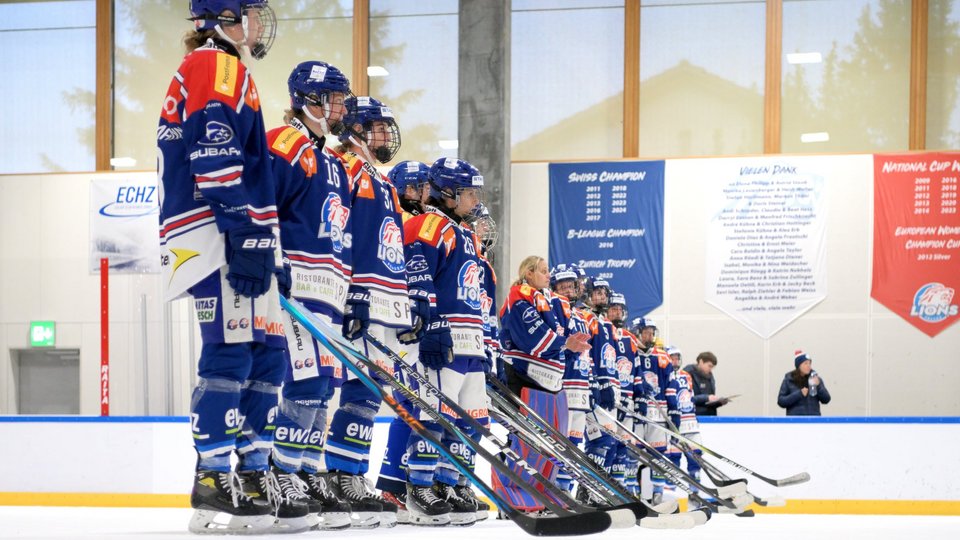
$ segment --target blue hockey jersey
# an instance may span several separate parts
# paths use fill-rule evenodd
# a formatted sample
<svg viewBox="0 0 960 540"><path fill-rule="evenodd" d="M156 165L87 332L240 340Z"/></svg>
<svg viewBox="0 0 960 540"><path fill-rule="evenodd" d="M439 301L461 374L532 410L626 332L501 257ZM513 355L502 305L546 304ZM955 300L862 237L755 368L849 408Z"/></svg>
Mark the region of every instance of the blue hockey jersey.
<svg viewBox="0 0 960 540"><path fill-rule="evenodd" d="M277 216L274 181L272 177L259 96L250 73L232 50L211 41L187 55L171 81L164 99L157 132L160 217L161 266L168 300L183 296L189 288L226 263L224 232L239 226L255 224L277 228ZM281 265L279 245L276 251L276 265Z"/></svg>
<svg viewBox="0 0 960 540"><path fill-rule="evenodd" d="M669 384L665 393L668 414L674 425L678 427L682 434L699 432L699 425L696 414L696 407L693 402L694 388L693 380L690 374L684 371L677 371L675 377Z"/></svg>
<svg viewBox="0 0 960 540"><path fill-rule="evenodd" d="M353 262L352 284L367 289L370 294L370 320L380 325L403 330L409 329L412 324L407 285L401 209L395 188L371 165L354 153L336 154L343 164L350 182Z"/></svg>
<svg viewBox="0 0 960 540"><path fill-rule="evenodd" d="M592 356L590 350L579 354L567 350L563 350L565 367L562 384L567 401L569 410L590 411L591 381L594 377ZM593 335L597 330L596 324L590 326L580 310L572 307L567 299L560 295L549 292L548 297L551 305L553 315L559 324L561 335L570 335L578 333Z"/></svg>
<svg viewBox="0 0 960 540"><path fill-rule="evenodd" d="M648 349L638 351L638 358L643 379L649 387L653 396L646 399L647 407L647 417L654 421L665 422L662 411L666 410L666 391L670 384L675 378L675 373L669 356L662 349L652 346Z"/></svg>
<svg viewBox="0 0 960 540"><path fill-rule="evenodd" d="M316 144L311 140L309 131L299 120L293 119L289 125L271 130L267 135L277 187L277 196L282 248L291 265L292 286L291 293L312 311L330 314L336 321L342 313L352 272L352 246L350 194L347 178L341 163L322 147L322 143Z"/></svg>
<svg viewBox="0 0 960 540"><path fill-rule="evenodd" d="M404 226L405 242L415 248L416 257L422 257L422 261L412 261L433 279L418 280L414 275L410 279L428 292L431 302L431 321L441 317L448 322L453 340L454 354L458 357L484 358L483 285L483 263L479 257L479 243L473 232L462 227L435 208L427 207L426 213L408 219Z"/></svg>
<svg viewBox="0 0 960 540"><path fill-rule="evenodd" d="M549 321L553 319L550 303L541 292L525 284L512 286L500 311L501 335L504 361L511 364L514 369L550 392L558 392L563 386L563 377L565 370L565 350L566 336L559 334Z"/></svg>

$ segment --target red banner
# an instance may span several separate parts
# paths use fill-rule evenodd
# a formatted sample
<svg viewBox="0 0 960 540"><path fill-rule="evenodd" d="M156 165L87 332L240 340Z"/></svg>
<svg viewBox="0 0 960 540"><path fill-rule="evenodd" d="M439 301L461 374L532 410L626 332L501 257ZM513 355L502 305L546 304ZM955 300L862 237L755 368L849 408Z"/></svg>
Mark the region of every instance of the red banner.
<svg viewBox="0 0 960 540"><path fill-rule="evenodd" d="M960 211L958 207L958 179L960 175L960 153L924 153L903 155L875 155L874 160L874 237L872 297L932 338L958 320L958 297L955 293L960 289Z"/></svg>

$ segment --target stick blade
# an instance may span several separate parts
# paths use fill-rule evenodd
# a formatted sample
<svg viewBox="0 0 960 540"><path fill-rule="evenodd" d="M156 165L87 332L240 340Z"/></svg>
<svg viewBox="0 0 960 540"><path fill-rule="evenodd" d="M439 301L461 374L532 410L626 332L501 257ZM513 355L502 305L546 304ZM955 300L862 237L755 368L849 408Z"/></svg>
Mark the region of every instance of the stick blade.
<svg viewBox="0 0 960 540"><path fill-rule="evenodd" d="M774 483L776 486L781 487L799 484L807 482L811 479L810 475L806 472L802 472L787 478L776 480Z"/></svg>
<svg viewBox="0 0 960 540"><path fill-rule="evenodd" d="M534 536L572 536L601 533L611 527L611 517L605 512L587 512L570 515L553 517L532 517L519 512L509 513L508 517L527 533Z"/></svg>

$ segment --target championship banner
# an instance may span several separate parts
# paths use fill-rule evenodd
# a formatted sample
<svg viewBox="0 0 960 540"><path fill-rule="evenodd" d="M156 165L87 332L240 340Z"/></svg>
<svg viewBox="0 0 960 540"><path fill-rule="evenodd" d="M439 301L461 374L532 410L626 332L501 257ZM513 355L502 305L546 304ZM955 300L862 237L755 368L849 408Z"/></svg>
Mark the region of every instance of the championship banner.
<svg viewBox="0 0 960 540"><path fill-rule="evenodd" d="M872 297L932 338L958 320L958 300L955 293L960 287L960 214L958 210L958 178L960 174L960 154L926 153L907 155L874 155L874 229Z"/></svg>
<svg viewBox="0 0 960 540"><path fill-rule="evenodd" d="M99 178L90 181L90 255L89 266L91 273L98 273L100 269L100 258L108 258L110 272L127 273L160 273L160 255L158 229L159 200L157 190L157 176L155 172L117 174L114 178Z"/></svg>
<svg viewBox="0 0 960 540"><path fill-rule="evenodd" d="M591 276L607 279L614 290L624 295L631 315L645 315L661 304L663 299L664 161L618 162L549 164L550 190L550 215L549 260L551 267L560 263L577 263Z"/></svg>
<svg viewBox="0 0 960 540"><path fill-rule="evenodd" d="M705 300L766 340L825 298L827 291L825 243L826 209L824 190L826 165L820 165L818 158L780 158L768 158L715 160L710 165L711 175L716 177L703 197L708 201L705 278Z"/></svg>

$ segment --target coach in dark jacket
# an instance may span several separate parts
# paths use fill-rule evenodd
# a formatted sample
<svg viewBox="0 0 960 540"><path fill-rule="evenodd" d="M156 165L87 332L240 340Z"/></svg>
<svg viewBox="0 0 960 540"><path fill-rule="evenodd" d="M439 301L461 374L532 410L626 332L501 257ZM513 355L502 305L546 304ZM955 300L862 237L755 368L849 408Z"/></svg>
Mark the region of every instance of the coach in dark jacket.
<svg viewBox="0 0 960 540"><path fill-rule="evenodd" d="M795 370L786 373L782 382L778 398L778 405L786 410L786 416L821 416L820 405L829 403L831 399L829 392L817 373L812 370L812 359L801 351L795 351Z"/></svg>
<svg viewBox="0 0 960 540"><path fill-rule="evenodd" d="M686 366L682 369L689 374L693 380L694 392L693 402L696 407L696 415L701 416L717 416L717 408L729 402L729 400L723 399L718 400L716 393L716 382L711 370L718 364L717 357L711 352L702 352L697 356L696 365L692 364Z"/></svg>

